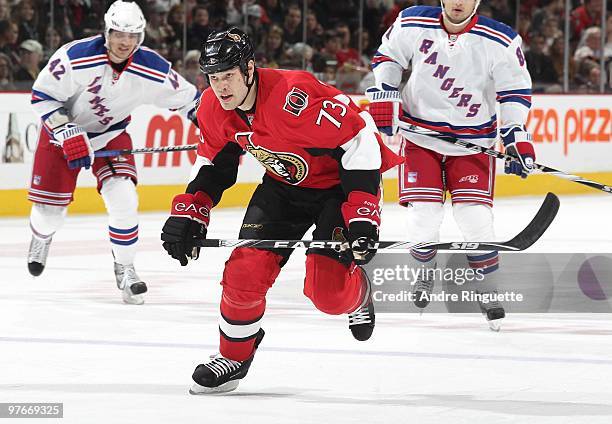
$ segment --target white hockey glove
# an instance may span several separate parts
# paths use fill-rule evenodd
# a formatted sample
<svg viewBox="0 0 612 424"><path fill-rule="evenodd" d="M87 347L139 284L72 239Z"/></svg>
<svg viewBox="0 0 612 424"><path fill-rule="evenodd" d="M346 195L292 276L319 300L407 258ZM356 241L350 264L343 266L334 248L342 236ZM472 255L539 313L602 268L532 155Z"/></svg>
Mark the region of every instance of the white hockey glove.
<svg viewBox="0 0 612 424"><path fill-rule="evenodd" d="M508 128L504 128L500 130L502 140L508 154L518 159L518 161L514 160L506 160L504 170L506 174L514 174L525 178L533 171L533 167L536 157L534 148L531 139L531 134L525 131L524 127L515 126Z"/></svg>
<svg viewBox="0 0 612 424"><path fill-rule="evenodd" d="M367 89L365 94L370 103L369 110L370 115L372 116L379 131L387 135L392 136L398 132L399 126L400 116L402 112L402 102L400 92L395 88L382 82L381 86L374 86Z"/></svg>
<svg viewBox="0 0 612 424"><path fill-rule="evenodd" d="M51 142L62 147L63 151L68 163L69 169L74 169L84 167L87 169L93 164L94 158L94 152L86 132L80 125L70 123L65 124L53 129L53 139Z"/></svg>

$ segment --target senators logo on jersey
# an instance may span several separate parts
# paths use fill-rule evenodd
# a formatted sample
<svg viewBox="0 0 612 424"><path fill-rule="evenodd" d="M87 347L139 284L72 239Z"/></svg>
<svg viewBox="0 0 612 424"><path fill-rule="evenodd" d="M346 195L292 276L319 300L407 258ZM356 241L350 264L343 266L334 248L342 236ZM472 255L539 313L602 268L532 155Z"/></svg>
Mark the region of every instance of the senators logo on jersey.
<svg viewBox="0 0 612 424"><path fill-rule="evenodd" d="M308 173L308 166L306 162L303 158L296 154L284 152L275 152L253 144L252 139L253 132L247 132L245 133L237 133L235 137L237 142L241 145L251 154L271 173L283 179L290 184L296 185L305 179Z"/></svg>

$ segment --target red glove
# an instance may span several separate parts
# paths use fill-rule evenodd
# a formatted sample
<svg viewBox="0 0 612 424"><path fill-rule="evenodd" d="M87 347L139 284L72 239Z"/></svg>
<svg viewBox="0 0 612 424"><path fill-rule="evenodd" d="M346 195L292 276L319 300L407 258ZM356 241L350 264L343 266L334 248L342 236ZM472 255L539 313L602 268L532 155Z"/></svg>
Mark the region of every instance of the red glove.
<svg viewBox="0 0 612 424"><path fill-rule="evenodd" d="M347 201L342 204L341 208L341 212L348 230L348 241L353 254L354 262L359 265L366 264L374 257L376 250L375 244L378 239L378 229L380 225L381 217L381 211L378 197L368 193L359 191L354 191L349 194Z"/></svg>
<svg viewBox="0 0 612 424"><path fill-rule="evenodd" d="M200 249L197 245L197 239L206 239L207 229L210 219L210 213L213 203L209 196L203 192L199 191L194 194L181 194L174 197L172 204L171 215L167 220L162 230L161 238L163 242L163 246L170 256L179 261L183 267L188 264L188 258L194 259L198 259Z"/></svg>
<svg viewBox="0 0 612 424"><path fill-rule="evenodd" d="M68 123L53 130L53 137L55 140L55 144L59 144L62 148L70 169L74 169L84 167L87 169L91 166L94 160L94 153L86 132L83 128L78 125L72 123Z"/></svg>
<svg viewBox="0 0 612 424"><path fill-rule="evenodd" d="M171 216L178 217L187 217L202 224L207 228L210 221L210 213L213 203L209 196L205 192L199 191L194 194L186 193L175 196L172 203Z"/></svg>
<svg viewBox="0 0 612 424"><path fill-rule="evenodd" d="M379 131L387 135L392 136L398 132L400 117L402 113L402 103L399 91L395 88L383 83L381 87L374 86L367 89L365 93L370 103L369 110L370 115L372 116Z"/></svg>

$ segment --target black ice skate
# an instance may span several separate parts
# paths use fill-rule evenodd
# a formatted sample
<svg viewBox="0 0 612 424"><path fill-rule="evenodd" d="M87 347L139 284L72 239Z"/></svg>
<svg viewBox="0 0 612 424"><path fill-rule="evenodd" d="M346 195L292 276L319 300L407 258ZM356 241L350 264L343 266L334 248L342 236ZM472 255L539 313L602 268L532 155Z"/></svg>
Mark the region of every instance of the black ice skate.
<svg viewBox="0 0 612 424"><path fill-rule="evenodd" d="M426 308L430 302L431 297L430 297L433 291L434 284L434 280L432 279L429 280L424 278L422 278L416 281L414 291L414 305L419 308L422 309Z"/></svg>
<svg viewBox="0 0 612 424"><path fill-rule="evenodd" d="M479 301L480 308L482 312L486 317L488 323L491 330L496 332L500 331L502 319L505 318L505 311L503 307L500 302L496 300L494 300L487 302L483 302ZM490 295L497 296L497 292L495 291L483 293L479 291L479 294L485 294Z"/></svg>
<svg viewBox="0 0 612 424"><path fill-rule="evenodd" d="M32 276L37 276L41 275L45 267L48 254L52 238L50 237L42 239L34 235L32 235L28 253L28 270Z"/></svg>
<svg viewBox="0 0 612 424"><path fill-rule="evenodd" d="M254 357L256 350L265 334L264 330L260 329L256 338L254 350L251 356L246 361L236 361L223 357L220 353L211 356L208 362L197 366L192 376L194 383L188 392L194 395L229 392L234 390L238 387L240 379L244 378L247 374Z"/></svg>
<svg viewBox="0 0 612 424"><path fill-rule="evenodd" d="M354 338L359 341L367 341L371 336L375 326L375 314L373 302L371 296L371 284L364 270L356 271L357 272L361 272L364 278L364 282L366 289L366 302L354 312L349 314L349 328Z"/></svg>

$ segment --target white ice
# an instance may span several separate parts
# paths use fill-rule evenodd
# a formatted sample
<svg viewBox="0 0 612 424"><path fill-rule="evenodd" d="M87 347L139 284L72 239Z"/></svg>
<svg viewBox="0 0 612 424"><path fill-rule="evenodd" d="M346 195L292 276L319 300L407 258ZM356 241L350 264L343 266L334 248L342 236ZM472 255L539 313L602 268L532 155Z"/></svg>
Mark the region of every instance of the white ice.
<svg viewBox="0 0 612 424"><path fill-rule="evenodd" d="M207 249L199 260L182 268L165 254L158 239L165 214L142 214L140 225L140 242L136 268L150 288L143 306L124 305L115 285L105 215L71 216L54 238L44 275L35 279L26 272L26 254L30 235L27 219L0 219L0 402L64 402L64 423L401 423L612 423L612 321L607 314L516 314L507 316L500 334L489 331L483 316L466 314L378 314L374 337L368 342L355 342L347 328L347 316L327 316L317 312L302 294L303 253L296 252L269 293L264 326L267 334L248 374L235 393L212 396L192 396L187 393L194 367L218 349L217 316L222 266L230 251L226 249ZM612 252L611 198L604 196L562 197L560 215L532 251L557 251ZM507 239L523 227L536 211L541 198L496 201L496 226L499 239ZM235 238L241 221L241 210L215 210L209 234L216 238ZM388 204L381 239L403 239L402 209ZM461 239L449 212L442 231L444 240Z"/></svg>

